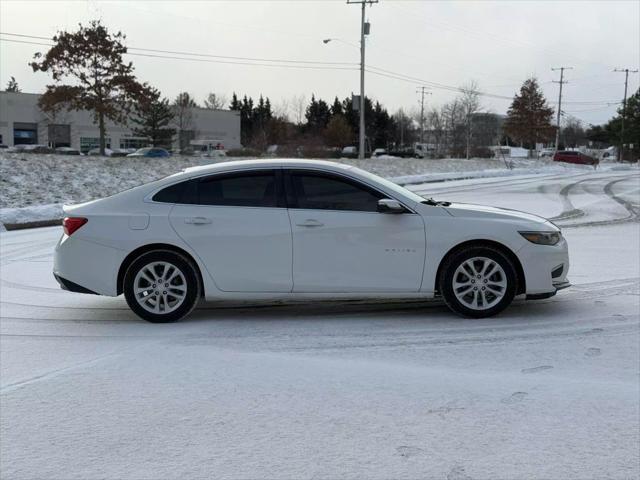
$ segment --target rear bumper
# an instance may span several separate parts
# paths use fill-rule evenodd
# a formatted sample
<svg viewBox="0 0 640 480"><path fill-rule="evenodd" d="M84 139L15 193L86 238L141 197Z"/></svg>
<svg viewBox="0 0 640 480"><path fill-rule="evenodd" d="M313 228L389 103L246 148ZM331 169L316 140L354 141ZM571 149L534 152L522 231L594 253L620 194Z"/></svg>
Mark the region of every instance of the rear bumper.
<svg viewBox="0 0 640 480"><path fill-rule="evenodd" d="M54 277L59 284L61 289L77 293L91 294L98 295L98 293L84 287L62 277L54 273Z"/></svg>
<svg viewBox="0 0 640 480"><path fill-rule="evenodd" d="M123 256L123 252L94 242L85 240L75 235L71 236L63 235L56 246L54 254L54 264L53 273L58 282L63 289L75 292L113 296L117 296L117 272Z"/></svg>

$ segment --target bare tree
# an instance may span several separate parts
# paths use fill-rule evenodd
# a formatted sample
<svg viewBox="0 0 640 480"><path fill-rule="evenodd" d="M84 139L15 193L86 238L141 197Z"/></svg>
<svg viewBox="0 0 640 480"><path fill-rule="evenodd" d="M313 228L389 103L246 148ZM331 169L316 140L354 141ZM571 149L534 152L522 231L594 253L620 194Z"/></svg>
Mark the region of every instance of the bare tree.
<svg viewBox="0 0 640 480"><path fill-rule="evenodd" d="M278 118L285 121L290 121L290 104L289 100L282 98L273 108L273 113L274 117Z"/></svg>
<svg viewBox="0 0 640 480"><path fill-rule="evenodd" d="M476 81L472 81L461 87L462 95L460 99L460 104L463 112L465 124L466 154L466 158L470 159L471 141L473 130L473 115L480 111L480 96L479 87Z"/></svg>
<svg viewBox="0 0 640 480"><path fill-rule="evenodd" d="M429 129L432 133L433 143L435 143L435 149L436 155L440 156L444 153L446 137L446 128L444 111L433 108L426 113L426 122Z"/></svg>
<svg viewBox="0 0 640 480"><path fill-rule="evenodd" d="M173 114L173 119L178 135L179 150L186 150L189 146L193 136L194 136L193 127L193 109L198 106L188 92L181 92L176 98L172 106Z"/></svg>
<svg viewBox="0 0 640 480"><path fill-rule="evenodd" d="M405 145L413 143L415 136L415 124L413 118L409 115L401 108L393 115L395 129L393 141L401 148Z"/></svg>
<svg viewBox="0 0 640 480"><path fill-rule="evenodd" d="M442 106L440 112L441 120L444 125L444 130L443 141L445 153L456 157L462 153L464 141L464 130L465 120L460 99L457 98L452 101Z"/></svg>
<svg viewBox="0 0 640 480"><path fill-rule="evenodd" d="M568 115L564 119L561 132L563 143L566 148L575 148L587 142L586 133L581 121L575 117Z"/></svg>
<svg viewBox="0 0 640 480"><path fill-rule="evenodd" d="M211 92L204 101L204 108L209 109L217 110L224 109L227 103L227 96L223 94L218 94Z"/></svg>
<svg viewBox="0 0 640 480"><path fill-rule="evenodd" d="M5 91L8 92L13 92L17 93L21 92L21 90L17 82L13 76L11 76L9 81L7 84Z"/></svg>
<svg viewBox="0 0 640 480"><path fill-rule="evenodd" d="M306 95L300 95L298 96L293 96L291 100L291 104L293 113L294 120L297 125L301 125L305 120L305 116L307 105Z"/></svg>

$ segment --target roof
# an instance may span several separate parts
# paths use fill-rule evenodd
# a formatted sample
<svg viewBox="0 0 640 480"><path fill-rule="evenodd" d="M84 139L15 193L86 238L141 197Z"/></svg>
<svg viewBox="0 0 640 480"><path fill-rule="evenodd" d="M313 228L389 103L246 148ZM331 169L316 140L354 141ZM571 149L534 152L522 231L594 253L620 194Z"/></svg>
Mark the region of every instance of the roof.
<svg viewBox="0 0 640 480"><path fill-rule="evenodd" d="M253 160L239 160L205 165L186 168L184 172L189 174L194 173L201 173L216 172L240 169L247 169L257 167L271 167L275 168L286 167L323 167L328 170L348 170L353 168L353 166L322 160L288 159L257 159Z"/></svg>

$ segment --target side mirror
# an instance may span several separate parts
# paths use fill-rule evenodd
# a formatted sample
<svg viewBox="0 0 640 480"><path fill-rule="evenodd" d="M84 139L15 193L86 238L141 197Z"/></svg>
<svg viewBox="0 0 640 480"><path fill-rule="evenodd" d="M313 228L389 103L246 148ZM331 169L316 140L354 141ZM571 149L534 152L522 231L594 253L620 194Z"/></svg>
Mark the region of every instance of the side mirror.
<svg viewBox="0 0 640 480"><path fill-rule="evenodd" d="M383 213L401 214L405 212L405 208L399 201L392 199L384 198L379 200L377 208L378 212Z"/></svg>

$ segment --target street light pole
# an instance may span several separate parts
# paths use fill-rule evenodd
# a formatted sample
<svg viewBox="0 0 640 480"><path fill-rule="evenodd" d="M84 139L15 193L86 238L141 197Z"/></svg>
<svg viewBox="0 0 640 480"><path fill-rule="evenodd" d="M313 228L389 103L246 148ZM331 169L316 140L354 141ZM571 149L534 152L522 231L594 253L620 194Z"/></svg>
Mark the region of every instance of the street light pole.
<svg viewBox="0 0 640 480"><path fill-rule="evenodd" d="M361 7L361 46L360 48L361 52L360 73L360 115L359 138L359 142L358 159L364 159L365 147L365 69L365 10L366 2L363 1Z"/></svg>
<svg viewBox="0 0 640 480"><path fill-rule="evenodd" d="M365 151L365 141L366 137L365 126L365 37L369 32L369 27L365 20L365 14L366 4L378 3L378 0L347 0L347 4L361 4L361 32L360 49L361 53L360 72L360 100L359 104L360 112L359 140L358 159L364 159Z"/></svg>

